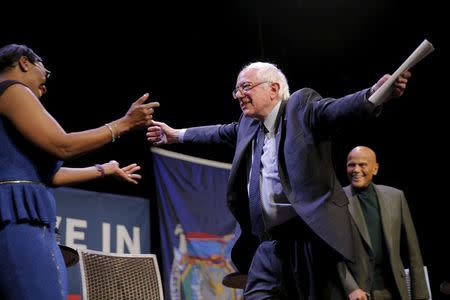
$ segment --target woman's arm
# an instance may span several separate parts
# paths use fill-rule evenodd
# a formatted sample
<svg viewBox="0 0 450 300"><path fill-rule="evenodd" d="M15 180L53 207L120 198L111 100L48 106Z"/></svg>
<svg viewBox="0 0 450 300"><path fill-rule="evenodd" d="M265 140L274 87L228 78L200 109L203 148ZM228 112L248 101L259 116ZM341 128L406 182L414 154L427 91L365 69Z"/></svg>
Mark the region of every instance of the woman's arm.
<svg viewBox="0 0 450 300"><path fill-rule="evenodd" d="M131 164L120 169L118 161L111 160L110 162L93 166L82 168L71 168L63 167L59 169L53 178L52 182L54 186L72 185L96 179L102 178L106 176L113 176L118 179L126 181L137 185L139 179L141 179L141 175L134 173L141 168L136 164Z"/></svg>
<svg viewBox="0 0 450 300"><path fill-rule="evenodd" d="M108 126L104 125L94 129L71 133L67 133L52 116L48 113L39 100L28 87L19 84L15 84L6 90L0 99L0 114L6 116L25 137L33 143L50 153L63 160L72 158L99 148L128 132L138 129L147 127L151 125L154 108L160 105L156 102L143 104L148 98L148 94L143 95L132 104L127 112L123 117L108 124Z"/></svg>

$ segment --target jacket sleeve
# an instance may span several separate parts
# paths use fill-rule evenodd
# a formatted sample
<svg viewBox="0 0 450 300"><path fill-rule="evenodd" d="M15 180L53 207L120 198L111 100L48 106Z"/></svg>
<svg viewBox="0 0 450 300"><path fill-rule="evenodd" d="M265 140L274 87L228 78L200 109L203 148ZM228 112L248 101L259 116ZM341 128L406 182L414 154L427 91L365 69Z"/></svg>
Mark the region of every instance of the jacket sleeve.
<svg viewBox="0 0 450 300"><path fill-rule="evenodd" d="M340 98L324 98L313 89L303 88L293 94L287 105L297 105L292 111L296 111L300 114L296 117L303 120L305 126L326 136L351 123L360 122L379 115L381 111L381 106L376 106L367 100L366 94L368 89L363 90Z"/></svg>
<svg viewBox="0 0 450 300"><path fill-rule="evenodd" d="M184 143L193 143L216 144L225 144L233 148L236 144L238 127L238 123L229 123L231 124L219 125L213 125L197 127L191 127L186 130L184 137Z"/></svg>
<svg viewBox="0 0 450 300"><path fill-rule="evenodd" d="M349 270L346 264L347 263L343 261L339 261L337 266L338 270L339 277L344 290L346 296L347 296L352 292L355 290L360 288L356 282L356 281Z"/></svg>
<svg viewBox="0 0 450 300"><path fill-rule="evenodd" d="M429 294L425 276L424 266L414 225L411 216L408 204L402 191L401 196L401 202L402 224L403 230L405 234L407 246L408 253L410 274L411 286L411 293L412 299L429 299Z"/></svg>

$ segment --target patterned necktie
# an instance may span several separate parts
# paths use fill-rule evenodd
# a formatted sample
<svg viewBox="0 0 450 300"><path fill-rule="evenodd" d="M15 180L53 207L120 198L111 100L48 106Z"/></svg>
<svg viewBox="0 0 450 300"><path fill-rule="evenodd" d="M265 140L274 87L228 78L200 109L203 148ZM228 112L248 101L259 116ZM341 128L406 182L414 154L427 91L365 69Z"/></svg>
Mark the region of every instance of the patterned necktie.
<svg viewBox="0 0 450 300"><path fill-rule="evenodd" d="M261 159L265 136L264 131L264 127L262 123L258 131L256 143L254 149L253 159L251 168L251 172L249 182L249 205L250 215L252 227L252 233L260 238L264 232L264 224L262 215L262 211L260 195L260 179L261 163Z"/></svg>

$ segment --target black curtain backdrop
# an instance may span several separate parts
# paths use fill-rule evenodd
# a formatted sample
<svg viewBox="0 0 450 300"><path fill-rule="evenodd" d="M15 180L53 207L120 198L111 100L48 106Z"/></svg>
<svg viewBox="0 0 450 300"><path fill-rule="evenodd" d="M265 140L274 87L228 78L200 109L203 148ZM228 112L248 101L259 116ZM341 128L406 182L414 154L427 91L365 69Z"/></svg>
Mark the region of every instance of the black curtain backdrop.
<svg viewBox="0 0 450 300"><path fill-rule="evenodd" d="M126 1L116 4L96 4L92 2L54 3L51 7L41 3L5 5L2 9L0 44L23 43L33 48L44 60L45 66L53 72L47 86L49 91L42 100L49 111L68 132L100 126L125 114L131 102L148 91L152 100L161 102L154 118L177 128L237 121L241 111L231 96L239 70L247 63L260 60L275 63L285 72L292 92L305 86L313 88L324 96L338 97L371 86L385 73L392 73L424 39L428 39L437 49L412 69L413 76L403 97L386 105L380 118L369 123L346 128L336 135L334 141L334 160L339 180L346 186L345 161L347 152L356 145L371 146L378 155L380 170L375 183L390 185L405 191L416 226L425 262L429 269L434 299L439 299L438 284L450 276L449 256L450 202L447 192L449 161L445 129L448 86L445 74L447 70L448 42L444 24L448 23L443 1L369 0L363 3L355 0L331 1L322 0L232 1L164 3ZM149 148L143 131L133 133L95 152L67 162L66 166L84 166L115 159L124 165L135 161L142 166L143 180L137 187L107 179L77 186L85 189L154 198L154 185ZM165 148L183 153L231 163L233 150L214 146L170 145Z"/></svg>

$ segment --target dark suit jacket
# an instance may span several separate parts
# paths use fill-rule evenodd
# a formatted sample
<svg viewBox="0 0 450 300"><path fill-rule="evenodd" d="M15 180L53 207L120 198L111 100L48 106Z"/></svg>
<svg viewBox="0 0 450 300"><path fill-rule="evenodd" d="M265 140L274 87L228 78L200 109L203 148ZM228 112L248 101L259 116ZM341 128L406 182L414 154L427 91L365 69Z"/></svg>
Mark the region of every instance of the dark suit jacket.
<svg viewBox="0 0 450 300"><path fill-rule="evenodd" d="M284 191L293 207L304 222L324 241L349 261L354 259L350 217L347 205L348 201L334 172L331 154L331 144L330 135L342 125L356 119L366 119L375 113L375 106L366 100L367 89L338 99L323 98L312 89L305 88L293 93L285 105L279 124L277 138L279 172ZM236 148L228 183L227 196L228 206L240 225L242 233L232 249L232 260L241 273L247 273L250 263L259 241L251 233L251 229L246 186L247 178L247 167L251 156L249 149L258 127L259 121L241 115L239 122L229 124L188 128L184 136L184 142L227 144Z"/></svg>
<svg viewBox="0 0 450 300"><path fill-rule="evenodd" d="M409 263L412 299L429 299L422 259L416 234L407 202L402 191L391 187L380 185L374 185L378 199L383 232L389 264L390 268L393 272L394 282L393 283L397 288L401 298L405 300L409 298L405 280L405 267L400 256L401 252L401 242L404 238L407 250L407 262ZM353 275L347 273L343 280L345 289L347 294L359 287L365 291L369 291L371 286L373 263L371 248L371 242L366 223L359 200L350 186L346 186L344 190L349 200L349 208L352 218L355 223L361 238L362 244L358 251L355 268L353 270Z"/></svg>

